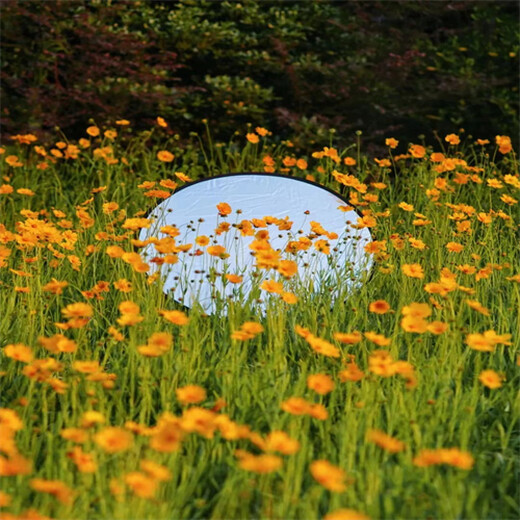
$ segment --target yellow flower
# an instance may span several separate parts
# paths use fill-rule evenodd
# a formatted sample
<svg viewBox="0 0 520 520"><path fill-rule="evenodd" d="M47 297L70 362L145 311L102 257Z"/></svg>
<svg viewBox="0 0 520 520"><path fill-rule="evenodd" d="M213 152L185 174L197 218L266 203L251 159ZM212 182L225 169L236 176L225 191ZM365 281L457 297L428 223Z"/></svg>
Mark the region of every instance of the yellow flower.
<svg viewBox="0 0 520 520"><path fill-rule="evenodd" d="M411 145L409 151L410 154L415 158L422 158L425 156L426 152L425 148L423 146L419 145Z"/></svg>
<svg viewBox="0 0 520 520"><path fill-rule="evenodd" d="M386 346L390 345L392 339L388 338L387 338L383 335L372 332L369 331L364 333L366 339L373 342L379 346Z"/></svg>
<svg viewBox="0 0 520 520"><path fill-rule="evenodd" d="M413 460L414 465L421 467L426 467L432 465L448 464L461 469L468 470L472 468L474 463L474 460L470 453L462 451L457 448L441 448L434 450L422 450Z"/></svg>
<svg viewBox="0 0 520 520"><path fill-rule="evenodd" d="M94 441L105 451L108 453L119 453L127 450L133 445L133 435L125 429L117 427L106 427L98 432L94 437Z"/></svg>
<svg viewBox="0 0 520 520"><path fill-rule="evenodd" d="M80 302L74 303L67 306L61 311L65 318L89 318L93 316L93 311L92 307L88 304Z"/></svg>
<svg viewBox="0 0 520 520"><path fill-rule="evenodd" d="M131 472L126 475L124 480L126 484L130 487L133 493L137 496L141 498L151 498L154 496L157 489L157 481L143 473L139 472Z"/></svg>
<svg viewBox="0 0 520 520"><path fill-rule="evenodd" d="M162 162L166 162L168 163L173 161L175 157L171 152L164 150L162 150L157 152L157 159Z"/></svg>
<svg viewBox="0 0 520 520"><path fill-rule="evenodd" d="M292 397L281 403L282 410L288 413L295 415L305 415L309 413L310 407L310 403L303 398L297 397Z"/></svg>
<svg viewBox="0 0 520 520"><path fill-rule="evenodd" d="M267 451L277 451L285 455L290 455L295 453L300 449L300 444L297 440L293 439L283 431L277 431L273 431L268 434L265 440L265 444L264 449Z"/></svg>
<svg viewBox="0 0 520 520"><path fill-rule="evenodd" d="M446 135L445 140L445 141L452 145L456 145L460 144L460 139L458 135L454 134L453 134Z"/></svg>
<svg viewBox="0 0 520 520"><path fill-rule="evenodd" d="M9 344L3 349L4 355L17 361L25 363L30 363L33 359L33 353L31 348L23 344Z"/></svg>
<svg viewBox="0 0 520 520"><path fill-rule="evenodd" d="M358 331L354 331L349 333L344 333L338 332L333 335L334 339L342 343L349 344L358 344L362 339L362 333Z"/></svg>
<svg viewBox="0 0 520 520"><path fill-rule="evenodd" d="M100 135L100 131L98 127L94 126L89 126L86 131L88 135L89 135L92 137L96 137Z"/></svg>
<svg viewBox="0 0 520 520"><path fill-rule="evenodd" d="M405 211L409 211L408 212L414 211L414 206L405 202L401 202L398 206Z"/></svg>
<svg viewBox="0 0 520 520"><path fill-rule="evenodd" d="M168 124L165 120L165 119L161 117L157 117L156 120L158 126L165 128L169 125Z"/></svg>
<svg viewBox="0 0 520 520"><path fill-rule="evenodd" d="M305 338L313 350L318 353L325 356L339 358L341 353L339 349L329 342L321 338L315 336L310 334Z"/></svg>
<svg viewBox="0 0 520 520"><path fill-rule="evenodd" d="M259 142L259 136L254 133L247 133L246 135L246 139L251 143L255 144Z"/></svg>
<svg viewBox="0 0 520 520"><path fill-rule="evenodd" d="M314 479L320 483L324 487L334 492L343 492L346 488L345 480L346 478L346 473L340 468L331 464L331 463L326 460L315 460L310 465L310 471Z"/></svg>
<svg viewBox="0 0 520 520"><path fill-rule="evenodd" d="M384 300L378 300L371 303L370 303L369 307L369 311L375 313L379 314L383 314L387 313L390 309L390 305Z"/></svg>
<svg viewBox="0 0 520 520"><path fill-rule="evenodd" d="M501 388L503 379L505 378L493 370L489 369L481 372L479 376L479 381L485 386L491 389Z"/></svg>
<svg viewBox="0 0 520 520"><path fill-rule="evenodd" d="M264 280L260 286L260 290L261 289L267 292L280 294L283 290L283 284L274 280L270 279L272 280Z"/></svg>
<svg viewBox="0 0 520 520"><path fill-rule="evenodd" d="M171 479L171 473L168 468L157 463L151 460L144 459L140 461L140 468L144 471L153 479L157 481L166 481Z"/></svg>
<svg viewBox="0 0 520 520"><path fill-rule="evenodd" d="M271 473L281 468L283 463L281 458L277 456L268 454L264 454L256 456L242 450L236 450L235 454L239 459L239 467L248 471L263 474Z"/></svg>
<svg viewBox="0 0 520 520"><path fill-rule="evenodd" d="M331 512L324 516L323 520L370 520L370 517L364 514L354 510L350 509L338 509L338 510Z"/></svg>
<svg viewBox="0 0 520 520"><path fill-rule="evenodd" d="M181 326L185 325L189 322L189 318L184 312L176 310L160 310L159 313L163 318L172 323Z"/></svg>
<svg viewBox="0 0 520 520"><path fill-rule="evenodd" d="M391 149L395 149L398 146L399 142L399 141L393 138L386 138L385 141L385 145L391 148Z"/></svg>
<svg viewBox="0 0 520 520"><path fill-rule="evenodd" d="M420 264L414 263L416 264L403 264L401 268L403 273L404 274L409 277L421 279L424 278L424 272L422 267Z"/></svg>
<svg viewBox="0 0 520 520"><path fill-rule="evenodd" d="M206 393L205 389L197 385L189 385L176 389L177 400L183 404L195 404L204 401L206 398Z"/></svg>
<svg viewBox="0 0 520 520"><path fill-rule="evenodd" d="M367 436L367 440L374 443L383 449L392 453L396 453L404 450L406 446L403 442L395 438L388 435L380 430L374 429L368 431Z"/></svg>
<svg viewBox="0 0 520 520"><path fill-rule="evenodd" d="M32 489L39 492L47 493L53 495L56 499L65 504L71 504L74 499L74 492L65 484L59 480L32 479L29 483Z"/></svg>
<svg viewBox="0 0 520 520"><path fill-rule="evenodd" d="M324 374L316 374L307 376L307 387L313 390L317 393L321 395L325 395L329 393L333 390L335 386L333 380L328 375Z"/></svg>
<svg viewBox="0 0 520 520"><path fill-rule="evenodd" d="M465 300L465 302L468 306L486 316L490 316L490 314L489 310L477 301L475 300Z"/></svg>

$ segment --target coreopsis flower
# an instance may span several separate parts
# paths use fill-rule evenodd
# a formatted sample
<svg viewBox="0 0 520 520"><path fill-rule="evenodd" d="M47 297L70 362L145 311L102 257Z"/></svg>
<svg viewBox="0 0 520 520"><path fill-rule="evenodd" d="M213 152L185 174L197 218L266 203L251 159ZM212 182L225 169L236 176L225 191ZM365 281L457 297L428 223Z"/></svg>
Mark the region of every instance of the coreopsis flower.
<svg viewBox="0 0 520 520"><path fill-rule="evenodd" d="M200 435L209 439L213 438L216 427L215 421L217 416L213 411L198 407L191 407L191 408L184 410L181 420L181 426L184 431L190 433L197 433Z"/></svg>
<svg viewBox="0 0 520 520"><path fill-rule="evenodd" d="M370 517L362 513L352 509L347 509L343 508L326 514L323 518L323 520L370 520Z"/></svg>
<svg viewBox="0 0 520 520"><path fill-rule="evenodd" d="M206 398L206 393L205 389L197 385L188 385L176 389L177 398L181 404L195 404L204 401Z"/></svg>
<svg viewBox="0 0 520 520"><path fill-rule="evenodd" d="M367 440L374 443L383 449L392 453L396 453L404 450L406 446L403 442L395 438L388 435L380 430L375 429L367 431Z"/></svg>
<svg viewBox="0 0 520 520"><path fill-rule="evenodd" d="M310 416L318 420L324 421L328 419L329 415L327 410L323 405L319 403L315 403L310 405L308 413Z"/></svg>
<svg viewBox="0 0 520 520"><path fill-rule="evenodd" d="M449 329L449 325L447 323L439 321L433 321L429 323L428 322L427 328L428 332L438 335L443 333L447 331Z"/></svg>
<svg viewBox="0 0 520 520"><path fill-rule="evenodd" d="M117 323L122 326L131 326L139 323L144 320L144 317L140 315L140 310L139 306L132 301L128 300L129 301L124 301L118 306L121 316L117 319Z"/></svg>
<svg viewBox="0 0 520 520"><path fill-rule="evenodd" d="M56 499L65 504L71 504L74 499L74 492L66 484L59 480L49 480L36 478L38 479L32 479L29 483L31 488L39 492L47 493L53 495Z"/></svg>
<svg viewBox="0 0 520 520"><path fill-rule="evenodd" d="M277 430L269 433L265 439L264 450L267 451L276 451L285 455L290 455L296 453L300 448L300 443L296 440L291 438L286 432Z"/></svg>
<svg viewBox="0 0 520 520"><path fill-rule="evenodd" d="M160 310L159 313L163 318L172 323L176 325L183 326L189 323L189 318L184 312L176 310Z"/></svg>
<svg viewBox="0 0 520 520"><path fill-rule="evenodd" d="M283 464L282 458L270 454L254 455L243 450L236 450L235 455L239 460L239 467L245 470L257 473L264 474L271 473L281 468Z"/></svg>
<svg viewBox="0 0 520 520"><path fill-rule="evenodd" d="M32 473L32 464L30 460L24 457L17 453L13 453L8 457L0 456L0 476L26 475Z"/></svg>
<svg viewBox="0 0 520 520"><path fill-rule="evenodd" d="M380 159L374 158L374 160L378 165L380 167L390 167L391 165L391 163L389 159Z"/></svg>
<svg viewBox="0 0 520 520"><path fill-rule="evenodd" d="M414 206L405 202L401 202L398 206L399 207L405 211L409 212L414 211Z"/></svg>
<svg viewBox="0 0 520 520"><path fill-rule="evenodd" d="M33 360L34 356L31 348L23 344L9 344L4 347L3 351L4 355L10 358L23 363L29 363Z"/></svg>
<svg viewBox="0 0 520 520"><path fill-rule="evenodd" d="M417 263L413 263L415 264L403 264L401 267L402 272L407 276L412 278L416 278L420 279L424 278L424 273L423 269L421 265Z"/></svg>
<svg viewBox="0 0 520 520"><path fill-rule="evenodd" d="M168 163L173 161L175 157L175 155L170 152L166 150L162 150L157 152L157 158L159 161Z"/></svg>
<svg viewBox="0 0 520 520"><path fill-rule="evenodd" d="M386 346L390 345L391 341L391 339L386 337L383 335L373 332L369 331L364 333L365 338L379 346Z"/></svg>
<svg viewBox="0 0 520 520"><path fill-rule="evenodd" d="M155 495L157 488L157 481L149 476L143 473L139 472L131 472L126 475L124 479L126 484L130 487L133 493L137 496L141 498L151 498Z"/></svg>
<svg viewBox="0 0 520 520"><path fill-rule="evenodd" d="M281 294L281 299L286 303L292 305L297 303L298 299L298 297L294 294L290 292L283 291Z"/></svg>
<svg viewBox="0 0 520 520"><path fill-rule="evenodd" d="M19 157L14 155L10 155L6 157L5 161L9 166L14 167L22 167L23 165L23 163L17 158Z"/></svg>
<svg viewBox="0 0 520 520"><path fill-rule="evenodd" d="M478 312L486 316L490 316L490 311L479 302L475 300L465 300L465 302L469 307Z"/></svg>
<svg viewBox="0 0 520 520"><path fill-rule="evenodd" d="M80 422L81 428L89 428L97 424L103 424L106 420L104 416L101 412L91 410L83 413Z"/></svg>
<svg viewBox="0 0 520 520"><path fill-rule="evenodd" d="M508 153L512 150L512 146L510 137L497 135L495 139L496 143L499 147L499 152L503 154L507 154Z"/></svg>
<svg viewBox="0 0 520 520"><path fill-rule="evenodd" d="M293 415L305 415L309 413L310 408L311 404L303 398L297 397L292 397L281 403L282 410Z"/></svg>
<svg viewBox="0 0 520 520"><path fill-rule="evenodd" d="M326 340L315 336L311 334L305 338L306 340L314 351L322 355L329 357L340 357L341 353L339 349L332 344Z"/></svg>
<svg viewBox="0 0 520 520"><path fill-rule="evenodd" d="M144 228L149 228L151 224L150 220L146 218L140 218L130 218L126 219L124 223L122 224L122 228L134 231Z"/></svg>
<svg viewBox="0 0 520 520"><path fill-rule="evenodd" d="M265 291L267 292L281 294L283 290L283 284L274 280L270 279L271 280L264 280L260 286L260 289Z"/></svg>
<svg viewBox="0 0 520 520"><path fill-rule="evenodd" d="M9 506L11 502L12 496L2 491L0 491L0 508L3 508Z"/></svg>
<svg viewBox="0 0 520 520"><path fill-rule="evenodd" d="M307 387L313 390L317 393L321 395L325 395L329 393L333 390L335 386L333 381L331 377L325 374L316 374L307 376Z"/></svg>
<svg viewBox="0 0 520 520"><path fill-rule="evenodd" d="M127 450L133 445L133 435L125 429L117 427L106 427L94 435L94 440L102 449L108 453L119 453Z"/></svg>
<svg viewBox="0 0 520 520"><path fill-rule="evenodd" d="M182 172L176 172L174 173L177 178L183 182L191 182L192 180L191 178Z"/></svg>
<svg viewBox="0 0 520 520"><path fill-rule="evenodd" d="M447 464L456 467L460 469L469 470L473 467L474 460L471 454L465 451L462 451L457 448L442 448L434 450L422 450L413 460L414 465L421 467L425 467L433 465Z"/></svg>
<svg viewBox="0 0 520 520"><path fill-rule="evenodd" d="M482 334L478 333L474 333L466 335L466 344L471 348L475 350L487 352L493 352L498 344L511 345L510 338L511 340L511 334L498 335L494 330L488 330Z"/></svg>
<svg viewBox="0 0 520 520"><path fill-rule="evenodd" d="M454 242L448 242L445 247L448 251L457 253L461 252L464 248L464 246L462 244Z"/></svg>
<svg viewBox="0 0 520 520"><path fill-rule="evenodd" d="M89 435L84 429L78 428L65 428L60 431L60 436L65 439L77 443L85 443L89 439Z"/></svg>
<svg viewBox="0 0 520 520"><path fill-rule="evenodd" d="M238 275L234 274L226 274L225 276L226 280L230 282L230 283L237 284L242 282L243 280L243 276Z"/></svg>
<svg viewBox="0 0 520 520"><path fill-rule="evenodd" d="M308 165L307 161L304 159L301 158L296 161L296 167L301 170L303 170L307 169Z"/></svg>
<svg viewBox="0 0 520 520"><path fill-rule="evenodd" d="M254 133L247 133L246 136L246 138L250 143L255 144L259 142L259 136Z"/></svg>
<svg viewBox="0 0 520 520"><path fill-rule="evenodd" d="M362 333L358 331L353 331L349 333L344 333L338 332L334 333L333 336L335 340L345 344L351 344L351 345L359 343L363 338Z"/></svg>
<svg viewBox="0 0 520 520"><path fill-rule="evenodd" d="M460 139L458 135L454 134L450 134L445 136L445 141L452 145L456 145L460 144Z"/></svg>
<svg viewBox="0 0 520 520"><path fill-rule="evenodd" d="M420 145L411 145L409 149L409 153L410 153L412 157L416 158L420 158L419 159L424 157L426 153L426 151L424 147Z"/></svg>
<svg viewBox="0 0 520 520"><path fill-rule="evenodd" d="M362 380L365 374L359 368L355 362L351 361L351 362L347 363L344 370L340 371L338 375L342 382L356 382Z"/></svg>
<svg viewBox="0 0 520 520"><path fill-rule="evenodd" d="M409 315L405 315L402 319L400 324L403 330L407 332L418 333L425 333L428 329L428 322L424 318L416 316Z"/></svg>
<svg viewBox="0 0 520 520"><path fill-rule="evenodd" d="M170 453L179 449L182 439L184 435L184 431L181 425L181 419L168 412L166 412L161 415L157 424L151 431L150 442L150 448L156 451L166 453Z"/></svg>
<svg viewBox="0 0 520 520"><path fill-rule="evenodd" d="M391 307L390 306L385 300L377 300L369 304L369 311L378 314L385 314L389 311Z"/></svg>
<svg viewBox="0 0 520 520"><path fill-rule="evenodd" d="M71 459L81 473L93 473L97 471L98 466L93 455L83 452L82 448L76 445L71 451L67 453L67 457Z"/></svg>
<svg viewBox="0 0 520 520"><path fill-rule="evenodd" d="M227 252L225 247L220 245L214 245L207 248L207 252L209 255L217 257L221 259L225 259L229 257L230 256Z"/></svg>
<svg viewBox="0 0 520 520"><path fill-rule="evenodd" d="M68 286L69 285L67 281L59 281L54 278L52 278L51 282L49 282L42 287L42 290L57 295L62 294L64 288Z"/></svg>
<svg viewBox="0 0 520 520"><path fill-rule="evenodd" d="M216 206L220 216L224 217L230 214L231 214L232 210L231 206L227 203L225 202L221 202Z"/></svg>
<svg viewBox="0 0 520 520"><path fill-rule="evenodd" d="M385 145L392 149L394 149L398 146L399 142L399 141L394 138L386 138L385 141Z"/></svg>
<svg viewBox="0 0 520 520"><path fill-rule="evenodd" d="M144 471L151 478L157 481L167 481L171 479L171 473L168 468L157 463L151 460L144 459L140 461L140 469Z"/></svg>
<svg viewBox="0 0 520 520"><path fill-rule="evenodd" d="M315 460L310 465L310 471L314 479L320 484L327 489L334 492L343 492L346 488L345 480L346 478L346 473L340 468L331 464L331 463L326 460Z"/></svg>
<svg viewBox="0 0 520 520"><path fill-rule="evenodd" d="M501 388L503 379L505 378L493 370L489 369L481 372L479 376L479 381L485 386L491 389Z"/></svg>
<svg viewBox="0 0 520 520"><path fill-rule="evenodd" d="M277 270L280 274L286 278L291 278L297 273L298 269L297 263L293 261L289 260L281 260L278 264Z"/></svg>
<svg viewBox="0 0 520 520"><path fill-rule="evenodd" d="M94 126L91 126L86 129L86 133L92 137L96 137L100 135L100 131L98 127Z"/></svg>
<svg viewBox="0 0 520 520"><path fill-rule="evenodd" d="M251 339L261 333L264 329L262 325L258 323L254 322L246 322L240 326L240 330L232 332L231 338L237 340L242 340L240 341Z"/></svg>

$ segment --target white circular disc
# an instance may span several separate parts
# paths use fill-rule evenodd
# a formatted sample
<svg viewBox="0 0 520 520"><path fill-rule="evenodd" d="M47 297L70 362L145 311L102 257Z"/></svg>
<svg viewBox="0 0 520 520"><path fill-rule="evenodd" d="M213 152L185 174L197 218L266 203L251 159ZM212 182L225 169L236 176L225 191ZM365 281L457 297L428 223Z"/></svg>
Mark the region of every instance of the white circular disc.
<svg viewBox="0 0 520 520"><path fill-rule="evenodd" d="M299 179L273 174L250 173L225 175L187 184L175 192L151 211L147 217L153 222L148 229L141 229L139 239L144 241L154 236L172 245L172 228L166 229L167 235L160 229L171 225L180 232L174 238L174 246L193 244L187 252L175 251L178 261L174 263L161 263L161 259L172 250L167 246L166 252L158 253L153 242L142 248L140 254L151 266L152 273L160 270L165 292L184 305L191 307L198 304L205 313L215 313L217 299L247 300L254 289L264 302L271 296L280 297L280 295L256 291L262 280L270 279L282 282L285 291L299 293L317 291L324 282L328 288L341 286L352 289L369 270L372 260L363 248L371 239L370 230L354 228L359 216L339 195L317 184ZM255 234L260 231L269 234L268 243L280 260L291 260L297 263L298 273L290 278L285 278L275 269L258 269L255 253L249 246L259 243ZM229 256L225 259L207 253L207 248L216 245L223 246ZM232 212L226 216L220 215L216 205L227 202ZM243 275L243 282L239 284L230 283L225 274ZM196 237L207 236L210 244L197 246ZM294 253L287 250L288 244L294 252L294 243L308 248ZM329 254L323 253L324 247L330 250Z"/></svg>

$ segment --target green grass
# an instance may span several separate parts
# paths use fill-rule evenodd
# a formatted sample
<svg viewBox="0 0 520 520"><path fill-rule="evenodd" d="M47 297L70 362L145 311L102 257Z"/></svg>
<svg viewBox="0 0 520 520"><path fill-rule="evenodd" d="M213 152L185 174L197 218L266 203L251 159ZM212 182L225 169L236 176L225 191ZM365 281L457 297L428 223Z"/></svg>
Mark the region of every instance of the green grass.
<svg viewBox="0 0 520 520"><path fill-rule="evenodd" d="M331 301L326 291L317 295L301 295L295 306L273 299L264 315L252 303L231 306L228 314L205 316L193 308L188 325L173 325L159 315L158 310L182 308L162 293L160 279L152 283L120 258L110 258L105 251L110 244L133 252L130 232L121 241L96 235L102 231L122 237L124 219L157 203L136 186L144 181L177 180L173 172L182 172L194 179L230 172L264 170L263 156L272 155L280 172L283 157L292 155L290 146L235 142L183 147L154 133L114 145L115 165L93 157L96 141L75 160L58 159L55 164L36 155L32 145L9 146L3 157L16 154L24 166L12 168L2 160L4 181L15 188L14 194L0 194L0 248L11 250L0 270L0 347L20 343L31 347L35 358L56 358L64 368L53 376L68 384L63 393L22 373L26 364L1 354L1 407L16 411L24 426L15 433L16 451L33 462L30 475L1 476L2 490L11 496L4 518L34 508L42 515L63 519L270 518L319 518L344 507L373 518L514 519L520 515L518 489L520 440L517 361L520 325L520 284L510 277L520 274L519 204L507 204L499 198L504 194L519 198L516 156L468 145L444 149L445 156L462 158L477 171L456 170L478 176L483 182L454 183L455 172L435 173L431 160L410 158L393 161L391 168L378 168L355 147L339 153L357 158L355 167L308 157L309 169L288 168L287 175L308 176L348 197L353 190L337 183L330 173L335 169L356 176L380 200L358 208L379 214L373 237L387 243L387 253L377 254L370 279L346 298ZM218 412L262 435L281 429L301 444L294 455L284 455L281 469L263 475L240 468L234 451L241 449L257 454L262 451L248 439L226 440L217 430L212 438L186 432L178 451L163 453L150 448L148 436L136 435L130 448L114 455L104 451L91 437L81 448L95 457L98 467L94 473L82 473L67 456L74 444L60 436L60 430L79 426L82 414L89 409L101 412L107 422L89 429L93 433L107 426L123 427L127 420L153 427L165 411L180 417L188 407L178 402L175 389L193 383L207 391L207 399L197 405L210 410L221 397L227 405ZM76 236L68 249L40 234L29 247L19 242L19 223L37 215L20 214L20 210L43 211L37 218L58 225L52 208L64 211ZM153 498L138 498L124 482L125 475L138 470L141 459L152 459L170 469L172 479L158 484ZM414 302L428 303L434 313L428 318L449 324L444 334L406 332L401 326L402 308ZM369 356L383 348L396 360L408 361L415 369L418 385L409 389L401 376L382 377L369 371ZM470 452L475 461L469 471L445 464L419 468L413 461L421 450L453 447ZM310 463L323 458L344 470L349 478L345 492L326 490L311 476ZM61 331L54 324L65 321L61 312L69 304L88 301L94 314L85 327ZM325 420L288 414L280 404L292 396L324 404L330 416ZM498 345L493 352L475 351L466 342L467 334L487 331L511 335L511 345ZM106 389L71 367L78 360L95 360L116 378L114 388ZM33 478L60 480L74 491L74 501L68 504L30 487ZM297 324L341 348L341 358L320 356L294 331ZM146 358L136 350L155 332L170 332L174 347L158 358ZM365 339L351 347L334 341L334 332L375 331L391 339L390 346L380 347ZM404 450L393 455L365 439L369 429L380 429L407 444ZM77 342L77 352L51 354L37 340L61 333ZM139 305L143 321L127 328L117 325L119 303L128 299ZM444 295L426 293L425 284L438 281L445 267L455 273L458 287ZM307 376L320 373L333 377L336 389L322 397L306 386ZM249 341L233 341L230 334L247 321L261 322L265 331ZM341 382L339 376L351 354L365 376L360 382ZM484 369L492 369L506 378L499 389L485 388L478 378ZM86 299L81 291L88 291L100 280L112 284L100 299ZM490 264L495 267L482 279L456 270L465 263L479 270ZM438 200L426 194L438 176L448 179L448 191L439 191ZM405 277L400 266L417 263L423 267L424 279ZM457 232L453 214L464 210L472 232ZM94 220L85 228L75 215L77 206L92 198L84 207ZM368 311L371 302L384 299L393 311L380 315ZM42 289L52 278L69 283L60 295ZM134 290L124 295L112 283L122 278L131 281ZM172 164L156 160L157 150L169 150L177 156ZM121 482L125 492L117 499L109 490L112 478ZM466 300L477 300L489 310L489 317L467 306ZM108 216L102 211L103 202L116 201L121 208ZM117 341L107 333L111 325L122 331L125 340ZM460 253L449 252L444 245L456 241L465 247ZM409 235L425 242L423 251L409 246ZM480 222L475 215L494 211L490 225ZM65 256L76 255L82 263L75 271ZM420 212L431 222L423 226L412 225ZM414 205L414 212L406 212L397 205L403 201ZM489 187L487 179L501 179L503 188ZM16 193L19 188L32 188L34 197ZM104 192L91 195L92 188L107 186ZM384 190L370 185L375 181L388 184ZM403 248L396 247L397 235L405 240ZM1 422L3 436L9 435L9 426ZM49 164L44 171L35 166L44 160ZM0 446L7 459L15 453ZM22 277L11 269L31 274Z"/></svg>

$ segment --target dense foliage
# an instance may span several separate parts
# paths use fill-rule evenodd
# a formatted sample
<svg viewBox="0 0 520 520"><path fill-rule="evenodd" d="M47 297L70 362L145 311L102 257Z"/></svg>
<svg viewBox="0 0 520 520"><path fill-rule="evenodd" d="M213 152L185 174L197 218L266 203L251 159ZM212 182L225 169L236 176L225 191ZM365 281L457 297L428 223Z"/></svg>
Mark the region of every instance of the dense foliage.
<svg viewBox="0 0 520 520"><path fill-rule="evenodd" d="M518 4L514 2L337 2L323 1L301 2L210 2L185 0L174 2L131 1L29 2L10 0L2 4L2 123L6 133L48 130L58 125L77 137L90 116L100 123L124 116L142 128L159 114L171 121L173 131L186 138L190 130L202 130L202 120L207 118L219 138L224 139L249 122L266 126L282 136L296 135L295 146L328 142L330 127L347 141L355 130L362 130L369 143L390 132L411 139L422 133L431 142L436 131L446 133L462 127L475 136L493 138L496 133L518 136Z"/></svg>

